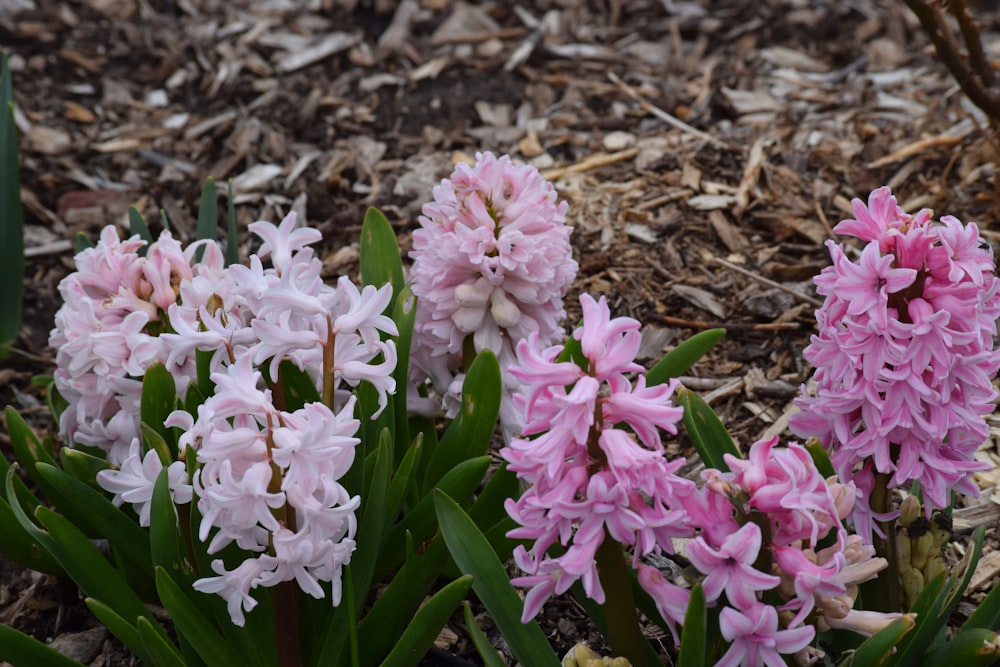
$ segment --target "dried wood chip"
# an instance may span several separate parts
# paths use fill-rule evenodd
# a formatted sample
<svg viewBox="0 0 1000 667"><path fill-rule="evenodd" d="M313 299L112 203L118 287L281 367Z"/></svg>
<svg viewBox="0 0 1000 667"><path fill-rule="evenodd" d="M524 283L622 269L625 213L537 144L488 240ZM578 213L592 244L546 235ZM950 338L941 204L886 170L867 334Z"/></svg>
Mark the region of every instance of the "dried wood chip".
<svg viewBox="0 0 1000 667"><path fill-rule="evenodd" d="M733 253L746 254L749 248L749 243L746 238L736 227L731 224L723 213L720 210L714 209L708 213L709 220L712 226L725 246Z"/></svg>
<svg viewBox="0 0 1000 667"><path fill-rule="evenodd" d="M658 238L657 234L647 225L633 223L625 225L625 233L631 238L650 244L657 242Z"/></svg>
<svg viewBox="0 0 1000 667"><path fill-rule="evenodd" d="M276 67L279 72L288 73L307 67L335 54L353 47L361 41L363 35L359 32L348 33L340 32L333 32L319 37L304 49L293 52L277 61Z"/></svg>
<svg viewBox="0 0 1000 667"><path fill-rule="evenodd" d="M235 194L239 194L253 192L259 192L284 170L281 166L273 164L259 164L253 166L245 172L235 177L232 182L232 187ZM226 184L220 182L219 187L226 187Z"/></svg>
<svg viewBox="0 0 1000 667"><path fill-rule="evenodd" d="M796 70L815 73L823 73L829 71L829 66L825 63L814 58L803 52L783 46L776 46L763 49L759 52L761 57L766 61L777 66L790 68Z"/></svg>
<svg viewBox="0 0 1000 667"><path fill-rule="evenodd" d="M704 194L691 197L686 202L688 206L696 210L707 211L730 208L736 203L737 199L734 195L718 194Z"/></svg>
<svg viewBox="0 0 1000 667"><path fill-rule="evenodd" d="M477 5L471 5L466 2L459 0L455 4L449 16L438 27L431 36L430 40L431 46L437 46L458 41L479 41L483 35L491 35L500 30L500 26L489 14L485 8ZM468 35L473 35L479 38L474 40L467 40Z"/></svg>
<svg viewBox="0 0 1000 667"><path fill-rule="evenodd" d="M709 292L700 288L682 284L675 284L670 287L676 294L693 305L709 312L719 319L724 319L728 313L728 309L721 303Z"/></svg>
<svg viewBox="0 0 1000 667"><path fill-rule="evenodd" d="M143 142L137 138L129 137L121 137L102 142L94 142L90 144L90 148L99 152L105 153L126 152L135 151L144 146Z"/></svg>
<svg viewBox="0 0 1000 667"><path fill-rule="evenodd" d="M974 591L989 583L1000 574L1000 551L991 551L984 554L978 564L969 582L967 591Z"/></svg>
<svg viewBox="0 0 1000 667"><path fill-rule="evenodd" d="M96 121L96 117L92 111L86 107L74 101L66 101L64 104L64 113L66 118L75 122L89 124Z"/></svg>
<svg viewBox="0 0 1000 667"><path fill-rule="evenodd" d="M723 87L722 93L737 113L742 115L754 113L769 112L777 112L783 109L782 104L766 92L741 90Z"/></svg>
<svg viewBox="0 0 1000 667"><path fill-rule="evenodd" d="M38 124L34 124L25 133L25 147L30 150L49 155L54 155L66 152L72 146L72 140L67 132L59 128L45 126Z"/></svg>

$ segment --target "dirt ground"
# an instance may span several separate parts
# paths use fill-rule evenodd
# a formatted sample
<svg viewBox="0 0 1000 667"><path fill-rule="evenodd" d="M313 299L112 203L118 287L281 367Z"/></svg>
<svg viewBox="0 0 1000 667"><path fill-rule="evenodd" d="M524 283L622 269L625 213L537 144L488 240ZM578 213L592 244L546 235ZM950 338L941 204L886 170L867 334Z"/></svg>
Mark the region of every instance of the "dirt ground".
<svg viewBox="0 0 1000 667"><path fill-rule="evenodd" d="M24 322L16 354L0 368L0 403L13 405L41 429L46 427L44 402L29 378L52 370L53 354L45 345L58 302L57 283L72 267L72 239L114 222L127 229L126 207L134 204L151 223L163 209L180 237L191 239L202 180L232 181L238 221L277 220L293 209L324 233L323 254L328 277L357 273L357 236L366 206L379 206L396 228L404 250L434 183L482 149L536 165L568 202L580 275L573 293L607 294L614 313L644 321L646 362L704 327L726 326L727 338L684 381L707 398L744 448L762 436L784 432L792 399L810 371L800 355L814 329L816 297L810 281L829 261L823 244L855 198L888 183L908 211L924 207L979 223L988 241L1000 242L1000 194L994 184L1000 141L992 141L985 116L964 97L901 0L539 0L517 4L455 0L265 0L0 0L0 47L10 53L21 143L28 260ZM41 638L78 639L83 663L125 665L128 660L79 605L76 590L0 562L0 621ZM960 530L986 523L991 546L961 614L996 582L1000 472L982 475L983 498L955 518ZM559 647L591 633L581 612L562 601L546 611L543 624ZM1000 60L1000 9L984 0L976 10L988 55ZM469 657L473 652L459 622L439 642L444 651ZM996 442L980 453L997 466ZM691 455L682 438L671 447L676 455Z"/></svg>

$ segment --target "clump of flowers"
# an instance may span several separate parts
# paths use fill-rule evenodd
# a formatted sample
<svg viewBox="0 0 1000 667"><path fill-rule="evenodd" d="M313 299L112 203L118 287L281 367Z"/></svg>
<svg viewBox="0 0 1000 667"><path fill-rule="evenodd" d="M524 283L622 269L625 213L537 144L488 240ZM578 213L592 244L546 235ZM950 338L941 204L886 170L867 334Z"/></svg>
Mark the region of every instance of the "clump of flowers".
<svg viewBox="0 0 1000 667"><path fill-rule="evenodd" d="M394 390L395 345L381 334L398 335L395 323L383 314L391 297L391 286L357 288L345 276L332 287L321 279L322 264L308 246L321 238L318 230L296 227L293 213L278 226L262 221L249 226L263 242L247 266L224 266L218 246L201 242L183 251L166 232L140 257L141 239L120 242L113 226L103 230L99 246L78 255L78 270L59 286L67 297L51 339L57 349L56 386L69 403L61 425L71 440L104 447L114 468L98 473L97 482L114 495L114 504L131 503L143 526L149 525L149 505L158 474L167 465L170 490L175 503L196 502L203 519L198 534L212 555L233 542L250 555L230 570L220 558L211 563L217 576L198 579L194 588L225 597L234 623L243 625L245 612L256 606L250 590L292 580L313 597L325 596L319 581L332 582L333 603L340 603L340 572L354 549L355 511L360 502L337 481L352 467L359 423L350 389L365 380L376 389L380 412ZM144 372L161 362L175 380L178 397L197 387L197 355L207 354L212 393L198 405L196 415L179 409L171 414L165 425L181 429L178 460L165 462L153 448L144 452L139 440L139 398ZM306 401L297 410L286 407L284 393L271 391L282 384L281 363L288 361L310 377L321 400ZM198 464L190 480L183 459L195 455ZM198 246L207 249L198 264L191 265Z"/></svg>
<svg viewBox="0 0 1000 667"><path fill-rule="evenodd" d="M1000 356L994 346L1000 309L1000 282L996 277L993 253L980 238L977 226L946 215L936 223L927 209L910 216L899 206L887 187L872 192L867 205L857 198L853 203L855 218L841 221L833 231L866 242L857 261L851 261L842 245L826 242L834 263L816 278L817 291L827 298L817 314L818 331L803 354L814 367L815 387L795 401L801 412L791 418L791 428L802 437L815 436L827 449L840 478L853 481L863 498L870 497L878 475L887 478L888 489L920 482L928 517L934 509L949 506L952 490L976 497L978 489L969 476L987 467L972 458L989 433L983 417L993 411L996 394L991 381L1000 369ZM860 535L878 531L872 519L888 519L894 514L858 502L853 516Z"/></svg>
<svg viewBox="0 0 1000 667"><path fill-rule="evenodd" d="M566 225L567 202L558 202L554 188L530 165L514 165L507 155L498 158L490 152L477 153L475 165L461 164L433 190L434 201L424 205L413 240L412 290L418 301L413 362L432 381L439 394L446 395L471 355L489 349L497 355L502 369L513 363L515 345L535 332L544 348L559 337L564 316L563 299L578 269L568 240L572 228ZM513 416L508 401L502 415Z"/></svg>
<svg viewBox="0 0 1000 667"><path fill-rule="evenodd" d="M572 334L580 351L558 345L541 349L535 335L518 344L518 362L509 370L521 383L514 402L526 412L524 433L499 452L528 487L519 500L507 500L507 513L520 525L507 535L534 543L514 549L514 561L526 573L511 583L528 588L522 621L532 619L549 597L580 581L586 594L602 605L614 584L607 580L611 559L621 560L626 552L641 587L647 591L676 638L676 624L683 623L690 597L688 588L669 581L647 561L649 556L673 552L679 537L709 605L720 607L719 629L728 646L719 665L783 664L782 654L820 655L811 645L818 629L843 628L869 634L898 617L898 613L869 615L853 609L858 584L874 577L886 564L861 537L849 535L841 522L853 510L855 487L822 477L807 450L795 443L777 448L777 437L753 444L746 460L725 454L730 471L708 469L701 487L675 474L684 460L667 461L660 432L674 433L683 411L670 402L678 381L647 388L643 368L634 362L639 343L639 323L629 318L612 318L605 300L582 295L583 325Z"/></svg>
<svg viewBox="0 0 1000 667"><path fill-rule="evenodd" d="M678 382L647 387L642 373L632 382L627 377L644 369L634 362L640 343L639 322L630 318L611 318L606 300L582 295L583 324L574 333L586 367L560 357L565 346L542 347L537 333L518 344L518 363L509 370L522 384L514 400L524 411L526 423L522 437L513 439L500 453L522 480L530 485L519 500L507 500L507 511L520 526L509 533L510 537L535 541L530 549L520 546L513 552L516 563L527 574L511 582L529 588L522 617L526 621L534 616L551 595L563 593L578 579L589 597L604 604L606 594L597 573L596 552L607 539L632 548L634 562L652 553L671 548L672 538L690 533L679 499L695 490L693 483L675 474L684 460L667 461L658 429L673 433L683 412L669 400ZM662 595L674 620L682 620L686 591L670 589ZM546 554L557 543L566 549L559 557ZM656 586L649 592L655 596L665 591Z"/></svg>

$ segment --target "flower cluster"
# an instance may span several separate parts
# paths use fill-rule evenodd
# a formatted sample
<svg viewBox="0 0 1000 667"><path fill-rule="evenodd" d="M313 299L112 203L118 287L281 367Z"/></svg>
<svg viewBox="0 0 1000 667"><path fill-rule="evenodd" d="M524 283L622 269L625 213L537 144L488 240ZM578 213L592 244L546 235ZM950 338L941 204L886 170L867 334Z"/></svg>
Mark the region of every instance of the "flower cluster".
<svg viewBox="0 0 1000 667"><path fill-rule="evenodd" d="M992 252L981 240L977 226L946 215L936 224L926 209L912 216L901 209L887 187L873 191L866 206L860 199L853 202L855 218L841 221L833 231L858 238L866 243L857 261L851 261L842 245L826 243L833 261L815 280L818 292L827 298L817 314L818 331L803 354L815 368L815 388L795 401L801 412L791 418L791 427L800 437L815 436L827 447L840 478L853 480L863 498L871 494L876 474L890 475L889 488L920 481L928 512L949 505L952 490L974 496L979 494L969 475L985 466L974 461L973 454L989 434L983 416L993 411L996 394L991 381L1000 367L1000 354L994 348L1000 305L1000 281L994 275L995 264ZM855 523L862 536L876 530L870 508L859 502L855 510Z"/></svg>
<svg viewBox="0 0 1000 667"><path fill-rule="evenodd" d="M216 245L207 245L201 261L193 265L196 244L184 250L166 230L144 255L139 254L145 243L137 237L121 242L114 226L105 227L96 246L82 251L75 258L77 269L58 284L63 303L56 315L49 343L56 351L55 387L68 405L60 416L60 432L73 442L103 449L111 463L118 466L128 459L140 434L138 418L142 376L154 363L166 361L169 352L164 340L156 335L167 329L166 310L180 299L180 285L215 275L222 268L222 255ZM181 394L195 375L194 363L177 365L171 370Z"/></svg>
<svg viewBox="0 0 1000 667"><path fill-rule="evenodd" d="M886 560L874 557L874 548L855 535L849 536L840 523L854 505L855 488L822 478L807 451L795 442L778 449L777 437L752 444L746 460L724 455L731 472L704 471L706 484L684 500L690 522L699 532L686 546L686 555L702 578L706 601L720 604L720 630L730 645L718 665L785 664L780 655L805 651L819 631L835 626L871 635L871 630L896 618L892 615L879 615L872 620L853 608L858 584L872 578L887 565ZM768 600L779 599L777 606L764 602L764 591L772 591Z"/></svg>
<svg viewBox="0 0 1000 667"><path fill-rule="evenodd" d="M186 504L195 496L202 517L199 539L210 540L209 553L216 553L231 542L255 555L229 571L220 559L212 564L218 576L200 579L195 588L226 597L234 624L256 604L249 590L294 579L305 592L322 597L319 581L332 581L334 603L339 601L340 569L352 553L357 502L337 481L351 467L358 426L350 389L365 380L375 388L380 411L394 390L395 345L381 335L397 336L395 322L382 314L391 299L391 286L357 288L345 277L332 286L322 281L322 264L308 246L321 238L318 230L296 227L293 213L278 226L262 221L249 226L264 243L246 266L225 266L216 244L197 244L183 251L166 232L140 257L141 239L120 242L113 227L105 228L99 245L78 255L78 270L60 285L67 298L51 340L58 349L57 387L69 403L61 426L72 440L106 448L113 468L99 473L98 482L114 495L115 504L132 503L143 525L148 525L153 485L166 463L173 501ZM178 442L181 460L192 451L200 467L189 480L183 460L161 462L155 450L143 451L138 435L141 376L155 363L162 363L174 378L179 397L197 381L198 354L206 355L213 393L197 407L197 415L175 410L166 424L184 430ZM291 362L311 378L322 400L286 410L284 392L273 398L269 387L282 382L281 362ZM193 254L198 246L206 247L203 258L192 268Z"/></svg>
<svg viewBox="0 0 1000 667"><path fill-rule="evenodd" d="M522 437L513 439L500 453L522 480L531 485L519 500L507 500L507 512L521 526L508 533L513 538L535 540L530 550L520 546L514 552L515 561L526 574L511 583L530 587L522 618L531 619L552 594L560 594L580 579L588 596L602 604L605 596L594 565L597 549L607 538L632 547L636 559L670 546L673 538L689 533L679 498L694 491L694 484L675 475L683 460L667 462L658 428L674 434L682 412L669 401L677 382L647 388L642 374L631 383L626 375L643 370L634 360L640 343L639 322L629 318L612 318L605 300L582 295L583 325L573 333L587 368L569 359L562 361L563 345L541 348L537 333L517 345L518 362L509 370L522 384L514 400L524 411L526 422ZM684 591L674 600L675 620L683 619ZM556 542L566 549L558 558L546 554Z"/></svg>
<svg viewBox="0 0 1000 667"><path fill-rule="evenodd" d="M568 240L571 229L565 223L566 202L558 202L555 190L533 166L513 164L507 155L499 158L488 152L477 154L475 165L459 164L452 175L433 189L434 201L425 205L413 236L412 290L418 301L413 362L443 396L453 389L454 376L462 371L463 354L488 350L497 354L502 370L513 362L516 343L535 333L543 347L551 344L562 332L563 298L578 269ZM516 413L506 400L502 415L507 423Z"/></svg>

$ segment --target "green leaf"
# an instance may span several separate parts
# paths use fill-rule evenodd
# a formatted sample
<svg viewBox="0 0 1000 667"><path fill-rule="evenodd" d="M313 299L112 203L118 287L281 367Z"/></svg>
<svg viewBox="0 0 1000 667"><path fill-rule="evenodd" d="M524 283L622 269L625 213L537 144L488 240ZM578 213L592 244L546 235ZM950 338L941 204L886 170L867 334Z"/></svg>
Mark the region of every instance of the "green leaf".
<svg viewBox="0 0 1000 667"><path fill-rule="evenodd" d="M467 373L463 384L461 408L432 454L427 466L423 483L423 493L427 494L448 470L458 463L487 453L498 417L502 394L502 381L497 357L487 349L478 355Z"/></svg>
<svg viewBox="0 0 1000 667"><path fill-rule="evenodd" d="M393 477L387 493L385 520L387 526L393 526L400 509L408 488L413 484L415 472L419 463L423 448L422 443L422 435L418 435L416 441L408 448Z"/></svg>
<svg viewBox="0 0 1000 667"><path fill-rule="evenodd" d="M367 598L368 590L371 585L377 558L387 529L385 518L389 483L390 468L393 458L391 433L385 428L376 452L373 473L370 484L366 487L362 495L365 501L361 508L361 516L358 522L356 553L352 555L350 572L353 577L356 594L356 612L360 611Z"/></svg>
<svg viewBox="0 0 1000 667"><path fill-rule="evenodd" d="M205 662L213 667L240 667L245 663L217 630L210 618L204 615L199 607L190 600L163 567L156 567L156 587L164 606L169 612L179 634L186 639Z"/></svg>
<svg viewBox="0 0 1000 667"><path fill-rule="evenodd" d="M304 370L300 369L287 359L280 362L278 371L280 379L281 393L285 403L283 410L293 412L301 408L308 403L320 402L321 398L312 379ZM277 385L272 385L272 390Z"/></svg>
<svg viewBox="0 0 1000 667"><path fill-rule="evenodd" d="M690 601L686 611L676 667L702 667L707 657L707 617L705 596L701 584L697 584L691 591Z"/></svg>
<svg viewBox="0 0 1000 667"><path fill-rule="evenodd" d="M447 560L447 554L444 542L439 538L432 541L423 552L407 560L397 572L381 595L358 625L359 652L362 665L375 665L391 648L384 638L399 636L405 629ZM313 664L337 664L334 660L337 654L332 649L334 639L328 636L327 641L331 646L325 648L322 658Z"/></svg>
<svg viewBox="0 0 1000 667"><path fill-rule="evenodd" d="M467 630L471 640L484 664L484 667L507 667L507 663L503 658L496 650L479 626L473 614L469 602L464 602L464 616Z"/></svg>
<svg viewBox="0 0 1000 667"><path fill-rule="evenodd" d="M393 371L393 375L400 398L398 402L399 408L395 410L395 427L394 436L397 443L412 443L409 426L409 421L405 405L405 392L409 390L409 360L416 313L417 299L412 293L411 288L407 286L397 295L392 317L397 326L398 334L395 340L397 359L396 366ZM397 447L396 456L400 457L403 453L403 447Z"/></svg>
<svg viewBox="0 0 1000 667"><path fill-rule="evenodd" d="M124 618L148 617L151 622L156 622L141 599L134 593L129 585L98 551L87 537L67 519L43 506L39 506L34 510L41 527L30 519L16 500L12 479L15 472L12 468L8 473L6 481L6 490L11 507L22 526L46 549L52 554L66 572L86 595L104 601L111 609Z"/></svg>
<svg viewBox="0 0 1000 667"><path fill-rule="evenodd" d="M0 542L0 553L13 562L30 569L53 575L59 575L64 574L54 558L22 527L10 506L5 500L0 500L0 534L3 538Z"/></svg>
<svg viewBox="0 0 1000 667"><path fill-rule="evenodd" d="M392 285L393 300L389 304L386 312L390 314L394 312L395 300L403 289L404 278L400 251L394 230L383 214L378 209L368 208L362 226L360 244L360 266L363 285L372 285L379 287L388 283Z"/></svg>
<svg viewBox="0 0 1000 667"><path fill-rule="evenodd" d="M961 631L942 646L930 652L921 662L921 667L950 667L954 666L971 667L995 665L1000 659L1000 637L996 631L980 628Z"/></svg>
<svg viewBox="0 0 1000 667"><path fill-rule="evenodd" d="M95 456L78 449L64 448L60 452L60 462L63 469L72 477L98 490L102 489L96 481L96 476L98 472L112 468L111 464L106 459Z"/></svg>
<svg viewBox="0 0 1000 667"><path fill-rule="evenodd" d="M154 242L152 234L141 214L134 206L130 206L128 210L128 214L130 226L130 236L138 235L147 245L138 250L139 256L144 256L148 250L148 245Z"/></svg>
<svg viewBox="0 0 1000 667"><path fill-rule="evenodd" d="M992 630L1000 627L1000 586L994 586L988 595L977 606L975 610L962 626L962 631L970 629L979 628Z"/></svg>
<svg viewBox="0 0 1000 667"><path fill-rule="evenodd" d="M239 264L239 240L237 230L235 209L233 187L233 181L229 178L227 186L227 240L225 252L225 265Z"/></svg>
<svg viewBox="0 0 1000 667"><path fill-rule="evenodd" d="M722 455L728 453L741 459L740 454L732 438L716 414L700 396L682 386L676 392L677 404L684 408L683 421L685 428L693 444L706 467L717 469L724 472L730 470Z"/></svg>
<svg viewBox="0 0 1000 667"><path fill-rule="evenodd" d="M56 651L47 645L6 625L0 625L0 660L17 667L23 666L40 667L81 667L80 663Z"/></svg>
<svg viewBox="0 0 1000 667"><path fill-rule="evenodd" d="M440 491L435 491L434 498L442 534L450 552L462 571L473 576L473 589L488 611L516 657L522 664L543 667L558 667L560 662L538 625L533 621L521 624L522 602L510 583L503 565L490 548L484 536L456 502Z"/></svg>
<svg viewBox="0 0 1000 667"><path fill-rule="evenodd" d="M39 472L54 489L55 497L50 498L58 508L73 507L78 515L85 523L79 528L89 528L90 532L106 538L110 544L136 566L144 577L152 577L153 573L149 550L149 536L143 529L106 498L103 494L87 484L74 478L58 468L42 462L35 465Z"/></svg>
<svg viewBox="0 0 1000 667"><path fill-rule="evenodd" d="M145 663L150 664L154 662L142 642L135 626L127 621L118 614L108 605L96 599L89 597L84 601L96 618L114 635L131 650Z"/></svg>
<svg viewBox="0 0 1000 667"><path fill-rule="evenodd" d="M24 223L22 202L20 192L20 174L17 131L14 119L11 78L7 55L0 56L0 285L4 285L0 292L0 360L7 356L10 346L16 339L21 325L24 279Z"/></svg>
<svg viewBox="0 0 1000 667"><path fill-rule="evenodd" d="M376 567L375 578L379 579L399 564L402 558L408 533L416 543L427 541L434 533L437 528L437 522L432 495L428 494L397 524L393 528L385 541ZM467 503L481 483L491 461L489 455L463 461L447 472L438 483L438 488L460 503Z"/></svg>
<svg viewBox="0 0 1000 667"><path fill-rule="evenodd" d="M94 247L93 241L83 232L78 232L74 238L74 249L77 254Z"/></svg>
<svg viewBox="0 0 1000 667"><path fill-rule="evenodd" d="M214 242L218 236L218 198L214 178L208 176L204 183L199 204L196 240L208 240ZM197 249L194 260L199 263L204 253L204 247Z"/></svg>
<svg viewBox="0 0 1000 667"><path fill-rule="evenodd" d="M975 533L962 561L945 580L943 573L927 584L912 606L910 611L917 614L916 627L897 648L897 652L893 656L892 664L903 666L914 664L928 651L947 624L953 610L960 600L973 574L981 556L985 529L981 526Z"/></svg>
<svg viewBox="0 0 1000 667"><path fill-rule="evenodd" d="M805 449L809 452L818 471L824 478L828 478L836 474L829 457L825 449L818 440L811 438L804 445Z"/></svg>
<svg viewBox="0 0 1000 667"><path fill-rule="evenodd" d="M149 547L152 564L170 574L179 585L188 586L194 581L192 566L181 551L177 514L170 495L168 472L165 467L160 473L155 483L151 503L150 514Z"/></svg>
<svg viewBox="0 0 1000 667"><path fill-rule="evenodd" d="M170 428L163 425L171 412L176 409L178 402L177 389L174 379L163 363L158 362L146 370L142 383L142 391L140 401L140 414L141 422L149 426L159 434L168 446L170 459L163 461L164 467L177 458L177 438Z"/></svg>
<svg viewBox="0 0 1000 667"><path fill-rule="evenodd" d="M855 652L851 654L843 664L854 667L874 667L885 664L891 655L893 649L900 641L914 627L913 618L905 616L894 621L880 631L863 642Z"/></svg>
<svg viewBox="0 0 1000 667"><path fill-rule="evenodd" d="M157 632L155 628L146 618L140 617L137 621L136 627L139 638L154 664L158 667L186 667L185 662L181 657L176 648L167 639Z"/></svg>
<svg viewBox="0 0 1000 667"><path fill-rule="evenodd" d="M420 607L405 631L396 641L392 650L382 663L382 667L416 667L427 652L451 615L465 597L473 582L472 576L465 576L451 582L445 586Z"/></svg>
<svg viewBox="0 0 1000 667"><path fill-rule="evenodd" d="M646 386L652 386L664 383L682 375L713 347L726 333L725 329L718 328L703 331L682 342L666 355L646 373Z"/></svg>

